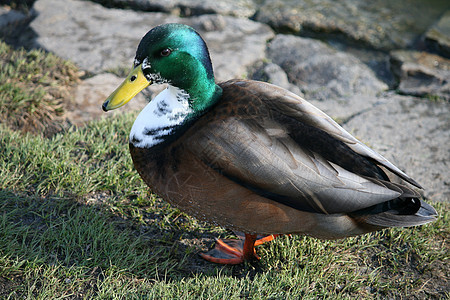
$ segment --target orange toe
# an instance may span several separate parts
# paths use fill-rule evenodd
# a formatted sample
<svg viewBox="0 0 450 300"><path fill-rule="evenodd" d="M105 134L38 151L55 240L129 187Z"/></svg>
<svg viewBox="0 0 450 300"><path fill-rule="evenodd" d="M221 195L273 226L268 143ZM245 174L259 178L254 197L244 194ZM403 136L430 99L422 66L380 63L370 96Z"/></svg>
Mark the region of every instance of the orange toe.
<svg viewBox="0 0 450 300"><path fill-rule="evenodd" d="M200 256L204 259L211 262L221 264L229 264L231 265L243 263L245 261L258 260L261 258L257 255L254 247L270 241L280 235L271 235L257 239L257 235L245 234L245 236L239 233L237 233L238 239L231 239L217 240L214 248L206 253L200 253Z"/></svg>
<svg viewBox="0 0 450 300"><path fill-rule="evenodd" d="M256 240L254 245L257 246L258 246L264 243L269 242L273 240L277 237L281 235L282 234L274 234L272 235L266 236L258 239Z"/></svg>
<svg viewBox="0 0 450 300"><path fill-rule="evenodd" d="M217 240L214 248L206 253L200 253L200 256L204 259L211 262L221 264L231 264L229 265L239 264L244 262L244 257L242 249L243 249L243 240L237 239L239 240L226 239L224 240Z"/></svg>

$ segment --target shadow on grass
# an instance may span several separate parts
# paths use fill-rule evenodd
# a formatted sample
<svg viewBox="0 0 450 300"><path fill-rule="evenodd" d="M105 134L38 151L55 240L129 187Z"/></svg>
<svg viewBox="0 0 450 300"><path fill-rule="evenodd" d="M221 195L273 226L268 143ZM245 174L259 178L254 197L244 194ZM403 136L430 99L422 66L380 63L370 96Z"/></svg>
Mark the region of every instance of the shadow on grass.
<svg viewBox="0 0 450 300"><path fill-rule="evenodd" d="M146 296L157 286L159 290L155 297L178 295L182 292L187 295L200 289L210 296L217 292L222 297L233 295L230 290L237 289L238 297L257 296L255 290L260 289L282 295L349 296L364 297L383 297L401 294L417 297L424 296L438 298L448 294L448 264L445 260L449 252L445 241L448 236L445 222L432 227L423 227L401 230L392 230L339 241L321 241L306 237L281 238L258 249L264 260L256 265L220 266L203 261L197 254L211 245L218 232L210 233L211 227L201 223L191 224L196 221L173 209L161 208L161 215L155 210L144 215L145 221L132 220L129 214L112 213L106 205L88 205L80 203L79 199L67 197L38 197L27 195L19 195L4 189L0 194L0 296L33 294L42 298L53 293L60 295L97 296L106 295L114 298L111 290L123 289L122 297L131 291ZM442 235L442 239L432 240L426 235L435 236Z"/></svg>
<svg viewBox="0 0 450 300"><path fill-rule="evenodd" d="M127 218L121 217L100 206L84 205L72 198L50 197L44 198L26 195L17 195L10 191L4 190L0 192L0 255L16 260L68 267L77 267L100 271L112 268L136 276L159 280L170 278L172 280L193 276L197 273L216 275L222 267L207 262L198 257L198 252L204 249L212 244L214 234L197 230L168 228L164 229L160 226L148 224L143 225ZM233 273L236 277L248 267L238 265ZM146 217L156 220L162 216L150 214ZM183 215L174 216L182 222Z"/></svg>

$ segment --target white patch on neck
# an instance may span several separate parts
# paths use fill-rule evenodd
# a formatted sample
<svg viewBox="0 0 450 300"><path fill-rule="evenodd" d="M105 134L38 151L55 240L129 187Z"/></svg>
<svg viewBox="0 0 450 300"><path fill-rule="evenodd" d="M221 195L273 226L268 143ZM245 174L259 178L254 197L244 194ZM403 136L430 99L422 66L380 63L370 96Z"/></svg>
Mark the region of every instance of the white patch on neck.
<svg viewBox="0 0 450 300"><path fill-rule="evenodd" d="M171 134L175 126L180 125L193 110L190 107L188 102L189 96L185 91L169 85L167 89L164 90L155 97L141 112L138 116L133 125L130 134L130 141L135 147L144 148L149 148L164 141L164 136Z"/></svg>

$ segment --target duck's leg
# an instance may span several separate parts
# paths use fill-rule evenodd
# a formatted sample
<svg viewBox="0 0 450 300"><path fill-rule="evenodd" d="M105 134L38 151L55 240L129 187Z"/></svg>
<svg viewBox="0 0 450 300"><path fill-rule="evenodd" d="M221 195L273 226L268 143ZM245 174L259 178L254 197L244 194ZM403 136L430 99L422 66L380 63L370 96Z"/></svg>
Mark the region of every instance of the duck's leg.
<svg viewBox="0 0 450 300"><path fill-rule="evenodd" d="M217 240L214 248L206 253L201 253L200 256L206 260L212 262L222 264L239 264L245 261L258 260L261 258L257 255L254 247L260 245L265 242L273 240L277 235L272 235L257 239L257 235L249 234L245 234L245 237L238 233L238 239L231 239Z"/></svg>

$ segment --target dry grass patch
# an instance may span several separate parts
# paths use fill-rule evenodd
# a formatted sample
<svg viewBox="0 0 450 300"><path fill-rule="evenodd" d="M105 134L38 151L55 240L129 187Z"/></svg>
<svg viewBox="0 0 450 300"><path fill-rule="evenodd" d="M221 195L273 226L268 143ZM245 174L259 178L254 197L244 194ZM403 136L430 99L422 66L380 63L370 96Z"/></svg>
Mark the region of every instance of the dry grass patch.
<svg viewBox="0 0 450 300"><path fill-rule="evenodd" d="M78 82L78 70L72 63L65 61L58 57L40 50L14 50L4 42L0 42L0 122L15 130L19 129L24 132L30 132L37 135L50 136L61 130L64 125L64 108L71 100L74 85Z"/></svg>

